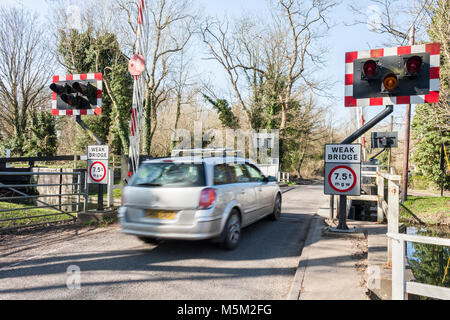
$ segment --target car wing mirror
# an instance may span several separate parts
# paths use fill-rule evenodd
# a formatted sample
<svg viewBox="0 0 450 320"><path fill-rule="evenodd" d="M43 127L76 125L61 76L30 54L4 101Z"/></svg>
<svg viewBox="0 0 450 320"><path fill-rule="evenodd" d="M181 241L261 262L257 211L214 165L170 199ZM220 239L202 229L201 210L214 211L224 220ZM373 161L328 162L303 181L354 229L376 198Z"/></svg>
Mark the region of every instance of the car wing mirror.
<svg viewBox="0 0 450 320"><path fill-rule="evenodd" d="M277 181L276 177L270 176L265 176L263 181L267 183L270 182L275 182Z"/></svg>

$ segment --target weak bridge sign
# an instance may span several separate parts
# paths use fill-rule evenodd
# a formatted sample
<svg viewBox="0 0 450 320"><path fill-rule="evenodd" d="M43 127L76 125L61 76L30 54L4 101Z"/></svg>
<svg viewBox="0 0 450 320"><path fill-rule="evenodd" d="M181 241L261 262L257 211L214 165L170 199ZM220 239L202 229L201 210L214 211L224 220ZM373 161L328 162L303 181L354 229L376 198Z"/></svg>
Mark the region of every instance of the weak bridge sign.
<svg viewBox="0 0 450 320"><path fill-rule="evenodd" d="M326 144L325 149L324 157L325 162L324 183L324 193L328 195L351 195L358 196L360 195L361 157L361 144Z"/></svg>

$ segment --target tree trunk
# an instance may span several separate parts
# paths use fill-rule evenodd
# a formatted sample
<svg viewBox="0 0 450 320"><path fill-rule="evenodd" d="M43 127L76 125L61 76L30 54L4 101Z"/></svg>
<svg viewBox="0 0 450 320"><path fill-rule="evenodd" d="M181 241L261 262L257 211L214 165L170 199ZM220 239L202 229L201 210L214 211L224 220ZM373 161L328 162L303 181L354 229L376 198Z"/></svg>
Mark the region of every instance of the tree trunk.
<svg viewBox="0 0 450 320"><path fill-rule="evenodd" d="M142 135L143 141L143 148L142 153L146 154L147 155L151 155L151 123L152 123L151 119L152 105L150 95L148 94L146 98L145 106L144 108L143 137Z"/></svg>

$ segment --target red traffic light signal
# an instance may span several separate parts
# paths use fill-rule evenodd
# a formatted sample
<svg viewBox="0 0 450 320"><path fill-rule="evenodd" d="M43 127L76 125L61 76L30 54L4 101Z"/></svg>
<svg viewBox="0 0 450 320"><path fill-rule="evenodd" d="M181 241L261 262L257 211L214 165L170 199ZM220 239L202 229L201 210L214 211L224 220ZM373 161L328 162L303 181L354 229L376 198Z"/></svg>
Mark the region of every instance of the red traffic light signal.
<svg viewBox="0 0 450 320"><path fill-rule="evenodd" d="M406 68L409 74L417 74L419 71L422 65L422 58L418 56L413 56L408 59L406 63Z"/></svg>
<svg viewBox="0 0 450 320"><path fill-rule="evenodd" d="M377 63L373 60L369 60L365 62L363 66L363 72L366 77L370 79L371 78L372 78L376 75L377 69Z"/></svg>

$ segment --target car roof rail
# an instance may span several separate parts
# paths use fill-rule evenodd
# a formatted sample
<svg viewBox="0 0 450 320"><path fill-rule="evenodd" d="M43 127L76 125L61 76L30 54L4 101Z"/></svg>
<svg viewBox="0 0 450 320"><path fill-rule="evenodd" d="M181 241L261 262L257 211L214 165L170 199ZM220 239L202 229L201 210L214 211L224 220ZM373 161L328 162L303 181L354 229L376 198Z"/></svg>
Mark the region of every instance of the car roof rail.
<svg viewBox="0 0 450 320"><path fill-rule="evenodd" d="M201 156L202 158L209 157L215 157L220 156L224 157L229 156L239 157L243 157L243 152L240 150L235 150L228 148L196 148L192 149L173 149L171 155L172 157L187 156Z"/></svg>

